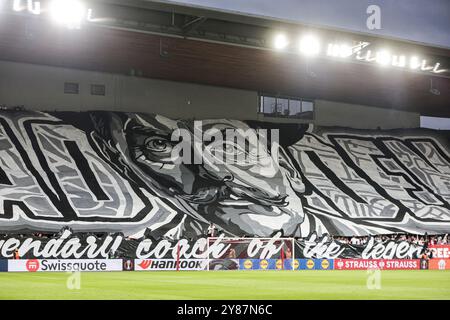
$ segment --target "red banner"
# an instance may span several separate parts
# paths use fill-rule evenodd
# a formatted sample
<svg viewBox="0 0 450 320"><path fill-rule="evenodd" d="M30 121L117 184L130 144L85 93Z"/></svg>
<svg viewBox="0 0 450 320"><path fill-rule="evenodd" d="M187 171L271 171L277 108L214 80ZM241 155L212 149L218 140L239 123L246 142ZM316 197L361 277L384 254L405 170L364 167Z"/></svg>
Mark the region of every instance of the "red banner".
<svg viewBox="0 0 450 320"><path fill-rule="evenodd" d="M399 270L416 269L420 269L420 259L397 259L393 260L381 259L334 259L334 270L365 270L369 269L392 270Z"/></svg>
<svg viewBox="0 0 450 320"><path fill-rule="evenodd" d="M450 245L430 245L427 247L433 251L433 258L445 259L449 259L450 257Z"/></svg>
<svg viewBox="0 0 450 320"><path fill-rule="evenodd" d="M449 270L450 268L450 259L430 259L429 262L429 269L438 270Z"/></svg>

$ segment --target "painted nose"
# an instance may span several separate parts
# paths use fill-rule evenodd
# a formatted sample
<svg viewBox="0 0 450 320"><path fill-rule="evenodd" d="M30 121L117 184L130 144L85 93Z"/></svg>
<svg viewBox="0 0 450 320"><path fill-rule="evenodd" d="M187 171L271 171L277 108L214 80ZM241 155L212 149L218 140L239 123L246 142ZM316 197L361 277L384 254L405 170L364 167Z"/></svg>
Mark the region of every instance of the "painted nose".
<svg viewBox="0 0 450 320"><path fill-rule="evenodd" d="M225 183L227 186L236 197L247 199L252 199L252 201L256 201L266 205L273 205L282 206L286 204L285 200L287 196L281 195L275 190L269 190L272 192L268 192L259 188L250 186L243 185L232 182Z"/></svg>
<svg viewBox="0 0 450 320"><path fill-rule="evenodd" d="M298 175L290 176L289 181L292 188L294 190L298 193L304 193L305 191L305 186L299 175L297 174Z"/></svg>
<svg viewBox="0 0 450 320"><path fill-rule="evenodd" d="M232 181L234 179L232 174L230 173L225 173L221 178L222 181L225 182Z"/></svg>
<svg viewBox="0 0 450 320"><path fill-rule="evenodd" d="M211 167L206 165L202 167L200 167L199 174L202 178L211 179L218 182L226 182L233 181L234 177L232 173L226 170L215 170Z"/></svg>

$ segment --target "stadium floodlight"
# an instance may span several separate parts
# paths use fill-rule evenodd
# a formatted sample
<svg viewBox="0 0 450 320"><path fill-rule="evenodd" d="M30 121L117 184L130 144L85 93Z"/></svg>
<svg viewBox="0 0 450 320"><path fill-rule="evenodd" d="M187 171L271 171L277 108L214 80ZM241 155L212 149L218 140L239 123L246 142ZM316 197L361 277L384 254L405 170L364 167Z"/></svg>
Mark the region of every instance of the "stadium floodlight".
<svg viewBox="0 0 450 320"><path fill-rule="evenodd" d="M386 66L390 64L391 62L391 54L386 50L381 50L376 53L376 62L383 66Z"/></svg>
<svg viewBox="0 0 450 320"><path fill-rule="evenodd" d="M306 35L306 36L301 37L299 46L300 52L306 55L310 56L318 54L320 51L320 44L319 40L315 37L311 35Z"/></svg>
<svg viewBox="0 0 450 320"><path fill-rule="evenodd" d="M398 67L405 67L406 63L406 57L403 55L397 56L399 55L394 55L392 58L392 65Z"/></svg>
<svg viewBox="0 0 450 320"><path fill-rule="evenodd" d="M40 15L41 13L41 3L38 1L31 0L27 0L27 8L29 12L36 15Z"/></svg>
<svg viewBox="0 0 450 320"><path fill-rule="evenodd" d="M440 63L436 63L433 69L433 73L440 73L448 71L445 69L439 69L440 65Z"/></svg>
<svg viewBox="0 0 450 320"><path fill-rule="evenodd" d="M41 14L41 3L40 1L32 0L13 0L12 5L12 10L16 12L20 12L24 11L32 14L39 15ZM0 0L0 10L2 4Z"/></svg>
<svg viewBox="0 0 450 320"><path fill-rule="evenodd" d="M91 21L93 21L93 13L92 8L89 8L87 11L86 20Z"/></svg>
<svg viewBox="0 0 450 320"><path fill-rule="evenodd" d="M87 12L85 5L81 2L77 0L53 0L50 4L49 8L52 19L56 22L65 26L70 29L76 29L80 28L82 22L86 16Z"/></svg>
<svg viewBox="0 0 450 320"><path fill-rule="evenodd" d="M330 43L328 46L327 54L328 56L345 58L350 57L353 53L353 48L350 46L346 44L338 44Z"/></svg>
<svg viewBox="0 0 450 320"><path fill-rule="evenodd" d="M353 53L353 48L351 46L344 44L340 46L339 53L340 57L346 58L347 57L351 56Z"/></svg>
<svg viewBox="0 0 450 320"><path fill-rule="evenodd" d="M14 0L13 3L12 9L17 12L22 11L23 8L21 2L22 4L22 0Z"/></svg>
<svg viewBox="0 0 450 320"><path fill-rule="evenodd" d="M274 45L275 49L280 50L284 49L289 45L289 41L285 34L278 34L274 39Z"/></svg>
<svg viewBox="0 0 450 320"><path fill-rule="evenodd" d="M412 69L416 69L420 67L421 63L418 57L414 56L412 58L411 56L410 63L410 68Z"/></svg>

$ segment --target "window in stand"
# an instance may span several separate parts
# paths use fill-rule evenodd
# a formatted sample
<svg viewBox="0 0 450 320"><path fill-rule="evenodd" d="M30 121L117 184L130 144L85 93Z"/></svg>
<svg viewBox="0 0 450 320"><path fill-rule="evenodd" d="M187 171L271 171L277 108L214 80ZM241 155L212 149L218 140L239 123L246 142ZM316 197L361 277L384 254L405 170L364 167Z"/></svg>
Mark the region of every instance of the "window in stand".
<svg viewBox="0 0 450 320"><path fill-rule="evenodd" d="M259 112L269 117L297 118L299 119L312 120L314 119L314 101L300 98L286 97L275 96L265 95L260 95L260 105Z"/></svg>

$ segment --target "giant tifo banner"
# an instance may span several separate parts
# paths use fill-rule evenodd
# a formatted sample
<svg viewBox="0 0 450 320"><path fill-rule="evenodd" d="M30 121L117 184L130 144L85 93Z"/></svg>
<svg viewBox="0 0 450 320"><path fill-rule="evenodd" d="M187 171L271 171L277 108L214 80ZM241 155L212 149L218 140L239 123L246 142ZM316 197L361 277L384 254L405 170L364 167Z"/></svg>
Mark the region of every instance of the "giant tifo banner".
<svg viewBox="0 0 450 320"><path fill-rule="evenodd" d="M219 232L231 237L271 237L278 232L284 237L310 237L314 234L341 236L388 234L401 232L419 234L441 234L450 232L450 153L448 133L429 130L407 130L373 131L338 128L316 128L306 125L287 125L259 122L217 119L198 121L168 119L160 115L113 112L64 112L0 111L0 233L57 232L67 226L76 233L119 233L123 236L139 239L144 237L193 240L204 236L210 223L215 223ZM234 138L215 143L222 133L231 131ZM238 140L265 152L252 154ZM249 132L257 132L262 139L247 141ZM88 245L93 245L91 238L86 238Z"/></svg>

